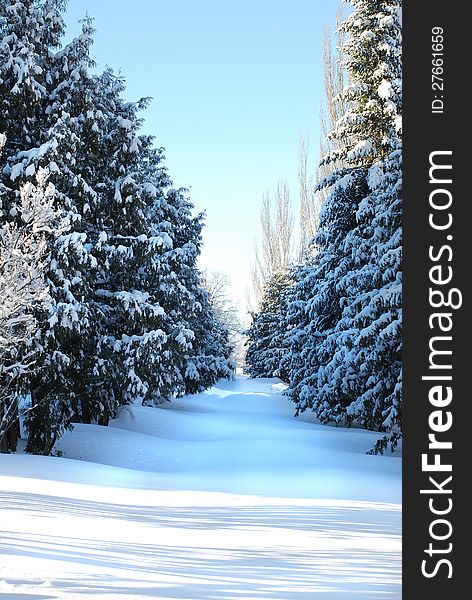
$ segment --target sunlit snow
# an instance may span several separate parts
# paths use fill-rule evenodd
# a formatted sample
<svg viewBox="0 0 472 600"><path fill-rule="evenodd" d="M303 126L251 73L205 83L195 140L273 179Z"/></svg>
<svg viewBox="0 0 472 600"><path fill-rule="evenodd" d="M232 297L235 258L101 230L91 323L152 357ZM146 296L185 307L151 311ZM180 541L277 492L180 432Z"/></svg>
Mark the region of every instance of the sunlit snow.
<svg viewBox="0 0 472 600"><path fill-rule="evenodd" d="M183 598L188 600L276 599L376 600L400 598L401 506L400 457L366 455L377 435L362 430L333 428L314 424L309 415L293 419L293 406L281 393L285 387L277 380L240 378L232 382L221 382L206 392L154 408L126 407L108 428L81 424L63 437L56 448L63 458L21 455L0 455L0 598L14 600L96 598L110 599Z"/></svg>

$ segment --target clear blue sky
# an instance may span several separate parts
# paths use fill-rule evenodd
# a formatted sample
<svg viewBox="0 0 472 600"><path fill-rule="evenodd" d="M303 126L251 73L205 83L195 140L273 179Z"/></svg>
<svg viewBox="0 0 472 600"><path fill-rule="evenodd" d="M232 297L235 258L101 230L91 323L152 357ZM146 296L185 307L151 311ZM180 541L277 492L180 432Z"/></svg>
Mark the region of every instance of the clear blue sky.
<svg viewBox="0 0 472 600"><path fill-rule="evenodd" d="M315 155L318 144L318 117L323 91L322 80L321 37L324 26L334 26L338 0L70 0L66 17L69 37L79 32L78 20L88 12L95 20L96 34L92 54L100 69L108 65L126 76L128 100L150 95L154 100L146 113L145 132L156 135L156 143L166 148L166 164L175 187L190 187L190 196L198 211L205 210L207 214L201 267L225 271L231 277L233 294L244 310L245 287L249 284L254 238L259 234L259 215L262 193L267 189L274 189L279 178L289 182L296 211L298 200L296 176L300 133L308 130Z"/></svg>

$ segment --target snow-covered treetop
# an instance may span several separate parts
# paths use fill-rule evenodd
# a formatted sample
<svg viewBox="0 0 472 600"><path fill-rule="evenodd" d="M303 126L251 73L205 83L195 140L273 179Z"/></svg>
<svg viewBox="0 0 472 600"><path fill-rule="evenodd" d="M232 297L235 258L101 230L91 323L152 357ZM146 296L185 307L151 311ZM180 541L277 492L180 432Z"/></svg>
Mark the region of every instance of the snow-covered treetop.
<svg viewBox="0 0 472 600"><path fill-rule="evenodd" d="M382 158L392 150L398 147L401 133L401 102L402 86L401 47L402 43L401 28L401 8L402 0L351 0L354 9L341 26L347 37L342 50L344 58L343 65L349 73L349 83L341 95L349 108L338 121L329 136L342 142L339 149L334 150L324 157L323 162L328 163L339 160L348 166L367 166Z"/></svg>

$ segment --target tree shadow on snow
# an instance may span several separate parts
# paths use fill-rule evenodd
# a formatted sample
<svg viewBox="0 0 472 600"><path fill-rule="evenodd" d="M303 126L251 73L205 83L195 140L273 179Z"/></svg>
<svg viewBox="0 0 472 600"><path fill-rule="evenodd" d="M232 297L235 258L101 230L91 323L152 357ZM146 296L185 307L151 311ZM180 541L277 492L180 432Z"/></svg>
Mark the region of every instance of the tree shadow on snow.
<svg viewBox="0 0 472 600"><path fill-rule="evenodd" d="M3 539L0 552L23 559L39 558L54 561L67 561L67 570L49 580L58 597L67 598L67 594L82 594L87 597L98 594L116 594L132 598L147 597L184 598L195 600L223 600L264 598L291 600L309 600L319 594L323 600L350 600L357 597L362 600L397 599L401 596L400 579L401 561L397 546L381 542L398 542L400 534L400 518L398 509L382 507L330 506L158 507L120 505L58 498L34 494L0 493L0 507L29 512L30 516L62 513L88 519L115 519L155 528L155 543L143 543L138 539L125 542L74 538L65 532L61 535L37 535L29 533L0 534ZM197 544L188 547L169 544L169 533L165 539L159 539L160 528L177 532L183 529L215 531L275 531L283 529L284 541L264 546L264 542L234 547ZM314 547L296 548L296 535L301 532L314 532L322 541ZM380 539L378 550L372 551L356 541L367 537ZM91 574L83 575L83 565L95 565ZM75 564L82 567L76 575L72 570ZM22 597L21 586L12 599ZM26 582L31 590L34 580ZM291 544L291 531L295 541Z"/></svg>

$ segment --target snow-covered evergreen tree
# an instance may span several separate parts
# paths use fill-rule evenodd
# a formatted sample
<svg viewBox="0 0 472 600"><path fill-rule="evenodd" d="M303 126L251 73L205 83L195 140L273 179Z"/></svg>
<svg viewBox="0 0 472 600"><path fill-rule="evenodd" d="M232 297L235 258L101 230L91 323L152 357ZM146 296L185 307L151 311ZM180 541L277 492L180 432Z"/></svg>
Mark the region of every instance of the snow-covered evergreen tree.
<svg viewBox="0 0 472 600"><path fill-rule="evenodd" d="M368 191L365 181L365 170L350 170L336 181L322 208L318 231L312 243L318 251L307 257L307 263L299 267L295 275L297 281L291 292L290 304L286 313L287 329L284 345L290 349L290 362L286 367L289 372L290 388L290 395L297 405L297 414L309 408L323 421L343 421L345 414L344 407L349 400L343 394L326 400L322 394L319 377L323 367L329 359L333 332L342 315L344 297L338 286L339 281L354 268L351 254L345 246L345 240L351 230L355 227L357 207Z"/></svg>
<svg viewBox="0 0 472 600"><path fill-rule="evenodd" d="M185 382L185 393L196 393L206 389L222 378L232 378L234 367L231 357L232 347L229 338L229 332L225 325L218 318L212 309L209 296L206 290L198 288L195 295L196 299L196 309L189 324L195 336L192 341L191 350L186 357Z"/></svg>
<svg viewBox="0 0 472 600"><path fill-rule="evenodd" d="M92 415L84 387L89 381L88 375L96 353L95 332L98 315L93 302L93 285L97 262L91 251L89 214L93 205L97 204L97 193L93 188L95 183L86 169L82 170L81 157L83 152L90 81L87 72L90 63L89 52L92 30L89 22L85 22L82 34L63 49L43 47L43 70L47 70L44 114L40 116L38 128L46 140L39 148L40 152L19 153L13 160L21 159L24 172L42 167L47 169L56 188L56 207L69 221L69 229L51 243L47 275L52 301L47 311L37 315L39 325L35 338L40 352L38 373L30 380L32 403L25 422L29 432L27 450L34 452L49 452L57 438L72 421L82 420L88 422L97 415ZM38 13L56 8L55 21L59 39L55 46L59 45L63 29L61 13L63 2L36 3Z"/></svg>
<svg viewBox="0 0 472 600"><path fill-rule="evenodd" d="M354 168L361 166L369 166L388 154L392 146L392 132L398 132L401 127L401 10L402 0L346 0L355 8L341 26L347 39L342 50L345 68L349 71L349 83L342 95L347 109L344 115L339 119L329 137L337 139L340 143L325 157L323 162L332 162L340 159L340 165L348 165Z"/></svg>
<svg viewBox="0 0 472 600"><path fill-rule="evenodd" d="M152 138L139 133L142 121L138 113L148 103L146 99L133 103L123 100L124 82L109 70L98 76L90 74L93 25L88 18L83 23L82 34L61 50L64 26L61 14L65 6L62 0L18 1L9 0L1 4L0 23L2 34L0 80L4 119L1 124L7 136L2 182L3 220L18 220L20 189L42 169L55 187L54 206L69 226L58 235L51 231L48 241L49 259L44 271L52 300L46 309L37 312L35 338L39 367L29 382L33 399L25 422L29 432L28 451L48 453L59 435L74 421L107 423L120 404L136 401L152 402L201 388L230 373L224 341L219 331L214 331L211 310L202 291L195 263L201 246L202 216L192 217L192 206L181 190L172 189L163 162L163 149L154 147Z"/></svg>
<svg viewBox="0 0 472 600"><path fill-rule="evenodd" d="M342 316L334 331L330 360L319 375L326 396L331 397L348 392L348 400L345 411L347 418L369 429L388 432L377 444L374 451L383 451L389 443L394 449L401 434L401 383L402 379L401 360L402 285L401 244L401 153L399 149L392 151L381 166L377 162L371 170L370 184L372 188L359 207L356 228L345 242L351 247L352 254L360 258L358 268L344 276L337 286L343 290L346 298Z"/></svg>
<svg viewBox="0 0 472 600"><path fill-rule="evenodd" d="M401 429L401 170L401 2L388 2L382 3L360 2L355 5L355 13L346 21L345 30L350 34L348 67L358 81L365 84L364 75L366 69L372 70L368 92L355 90L351 97L361 108L360 114L364 117L364 139L374 150L368 162L367 183L370 191L361 203L356 215L356 226L346 239L346 245L355 261L355 268L339 282L338 287L346 298L342 318L337 325L336 346L325 372L323 385L332 388L328 393L338 394L347 388L352 398L346 410L348 418L370 429L390 432L376 445L376 451L382 451L390 441L392 448L396 446ZM364 42L355 44L353 40L358 39Z"/></svg>
<svg viewBox="0 0 472 600"><path fill-rule="evenodd" d="M252 314L252 323L247 333L248 337L248 349L246 355L246 367L251 377L278 377L287 382L287 374L281 363L285 353L284 342L284 320L286 309L286 297L290 281L287 272L275 272L267 281L264 287L259 311Z"/></svg>
<svg viewBox="0 0 472 600"><path fill-rule="evenodd" d="M310 406L321 420L348 423L354 421L370 429L390 432L392 447L396 445L401 425L400 363L401 293L401 138L401 1L352 0L354 10L342 25L347 37L343 50L351 82L343 94L349 107L331 135L338 140L337 147L325 158L325 162L338 162L343 165L321 184L332 186L322 211L320 231L314 240L318 251L312 263L300 271L302 276L295 287L294 302L288 314L300 313L302 317L286 338L296 352L292 360L291 393L300 411ZM381 452L388 442L386 437L376 447Z"/></svg>
<svg viewBox="0 0 472 600"><path fill-rule="evenodd" d="M1 30L0 55L0 93L2 105L2 127L7 139L2 160L2 222L15 222L18 227L24 227L25 223L21 219L21 191L42 170L54 184L55 175L60 172L60 139L69 141L70 137L64 126L51 116L51 93L58 79L67 76L58 69L54 59L54 50L59 46L63 28L61 13L64 3L57 0L51 0L40 3L29 0L15 2L8 0L0 4L0 26ZM66 344L52 344L46 352L49 341L39 331L48 331L44 324L46 315L55 307L59 307L64 319L71 321L71 308L75 309L80 303L80 296L73 298L70 290L64 290L64 301L60 303L51 277L54 270L60 271L63 266L58 258L62 255L66 264L82 261L81 250L70 250L70 231L60 236L51 230L48 236L49 261L45 268L46 279L51 293L51 302L47 311L37 315L38 329L35 334L38 368L36 373L42 373L45 362L44 357L58 362L57 369L50 369L61 380L62 366L71 362L64 349ZM73 221L74 207L58 186L54 195L54 207L64 219L69 220L69 226ZM67 282L79 283L81 278L66 268ZM45 409L46 403L40 398L32 404Z"/></svg>
<svg viewBox="0 0 472 600"><path fill-rule="evenodd" d="M106 385L112 380L116 402L120 404L138 400L150 404L183 394L192 389L203 389L220 377L229 375L223 346L214 347L210 308L201 288L196 263L201 244L202 217L191 215L192 206L181 190L173 189L164 165L162 148L154 148L152 137L138 134L141 123L138 113L147 103L147 99L133 104L122 100L123 85L109 70L103 77L109 81L105 88L112 92L115 112L107 122L107 132L104 146L109 159L102 173L101 194L104 198L100 212L100 232L97 239L96 252L99 269L96 285L96 300L104 317L99 345L104 361L105 376L100 376Z"/></svg>

